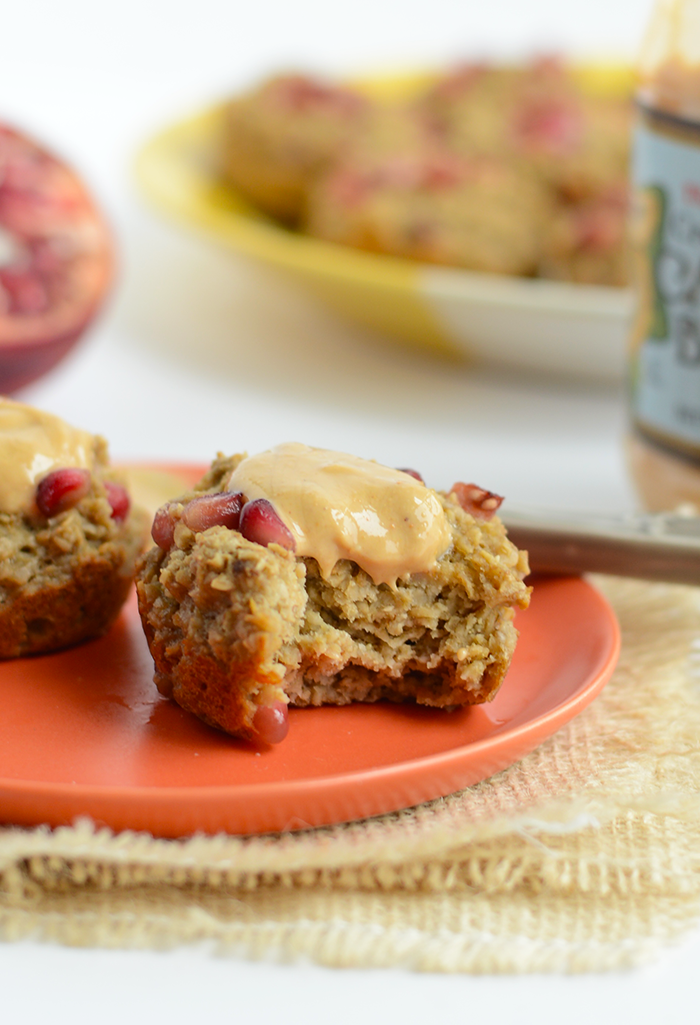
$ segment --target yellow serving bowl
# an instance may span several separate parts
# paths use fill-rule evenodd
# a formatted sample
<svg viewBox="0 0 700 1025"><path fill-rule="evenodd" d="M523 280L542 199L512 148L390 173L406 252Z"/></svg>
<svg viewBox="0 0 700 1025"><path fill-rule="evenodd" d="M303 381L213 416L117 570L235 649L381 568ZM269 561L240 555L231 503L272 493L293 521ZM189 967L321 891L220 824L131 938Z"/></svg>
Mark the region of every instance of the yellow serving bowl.
<svg viewBox="0 0 700 1025"><path fill-rule="evenodd" d="M396 340L441 354L512 369L609 381L622 378L631 299L628 289L489 275L361 251L309 237L287 228L261 213L216 176L215 157L224 109L224 104L204 110L167 128L148 141L137 157L136 172L140 187L156 207L190 227L235 250L288 273L346 317ZM626 69L589 65L578 71L589 89L611 91L629 89L630 75ZM363 81L362 88L376 95L405 95L426 79L413 75Z"/></svg>

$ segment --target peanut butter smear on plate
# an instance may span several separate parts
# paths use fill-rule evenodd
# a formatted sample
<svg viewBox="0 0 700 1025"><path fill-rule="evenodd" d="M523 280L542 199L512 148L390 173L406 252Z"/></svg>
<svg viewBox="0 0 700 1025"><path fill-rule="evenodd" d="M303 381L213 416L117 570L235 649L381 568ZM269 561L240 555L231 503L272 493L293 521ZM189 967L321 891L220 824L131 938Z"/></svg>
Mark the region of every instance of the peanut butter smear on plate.
<svg viewBox="0 0 700 1025"><path fill-rule="evenodd" d="M451 543L451 531L437 495L410 474L350 455L296 443L287 443L241 461L229 479L228 490L243 493L248 500L267 499L291 532L296 542L296 555L316 558L323 576L327 579L339 559L350 559L364 569L376 584L385 583L393 587L398 579L414 573L429 572Z"/></svg>
<svg viewBox="0 0 700 1025"><path fill-rule="evenodd" d="M71 426L58 417L18 402L2 398L0 402L0 512L15 513L30 509L33 503L37 482L51 470L68 467L92 469L95 463L96 436Z"/></svg>

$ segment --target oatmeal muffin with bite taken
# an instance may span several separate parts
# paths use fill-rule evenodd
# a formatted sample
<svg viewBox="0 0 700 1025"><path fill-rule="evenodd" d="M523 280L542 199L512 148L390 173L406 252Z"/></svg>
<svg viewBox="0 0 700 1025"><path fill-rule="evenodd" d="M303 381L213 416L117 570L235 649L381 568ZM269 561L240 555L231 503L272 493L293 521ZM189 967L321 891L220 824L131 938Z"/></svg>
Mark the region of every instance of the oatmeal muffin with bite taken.
<svg viewBox="0 0 700 1025"><path fill-rule="evenodd" d="M458 483L447 494L429 489L415 471L390 469L372 461L298 444L285 444L254 457L220 455L195 488L161 507L153 522L154 547L142 558L136 575L140 615L155 664L155 681L160 691L208 723L240 738L276 744L287 734L287 707L356 702L407 701L448 709L492 699L505 676L517 639L513 613L529 603L527 556L512 545L496 512L501 498L474 485Z"/></svg>
<svg viewBox="0 0 700 1025"><path fill-rule="evenodd" d="M136 559L148 536L146 515L133 508L126 488L109 466L105 440L73 427L56 416L7 399L0 399L0 658L9 658L42 653L64 648L104 634L114 622L132 586Z"/></svg>

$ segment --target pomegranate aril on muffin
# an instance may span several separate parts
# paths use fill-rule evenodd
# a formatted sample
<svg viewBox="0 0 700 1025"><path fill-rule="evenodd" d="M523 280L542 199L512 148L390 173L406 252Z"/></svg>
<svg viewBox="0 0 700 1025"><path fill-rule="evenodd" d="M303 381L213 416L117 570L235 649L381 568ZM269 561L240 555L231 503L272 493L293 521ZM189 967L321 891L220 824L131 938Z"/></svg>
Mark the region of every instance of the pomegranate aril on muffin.
<svg viewBox="0 0 700 1025"><path fill-rule="evenodd" d="M493 516L502 503L503 497L472 483L466 484L458 481L450 489L450 493L455 495L461 507L476 518L487 520Z"/></svg>
<svg viewBox="0 0 700 1025"><path fill-rule="evenodd" d="M105 481L105 488L107 493L107 497L112 510L112 518L118 522L122 522L127 518L131 505L130 497L125 487L117 482Z"/></svg>
<svg viewBox="0 0 700 1025"><path fill-rule="evenodd" d="M172 546L174 542L174 533L176 522L174 511L177 503L166 503L157 510L154 517L151 529L151 535L155 544L164 551L168 551Z"/></svg>
<svg viewBox="0 0 700 1025"><path fill-rule="evenodd" d="M401 467L397 468L402 472L407 474L422 483L424 483L424 479L422 475L417 471L411 468Z"/></svg>
<svg viewBox="0 0 700 1025"><path fill-rule="evenodd" d="M166 551L173 545L176 522L181 522L196 534L215 526L223 526L229 529L238 529L241 510L245 502L245 497L241 493L219 492L201 495L191 499L182 509L177 502L169 502L158 509L154 517L151 533L154 542L162 549Z"/></svg>
<svg viewBox="0 0 700 1025"><path fill-rule="evenodd" d="M238 493L221 492L209 495L203 495L192 500L184 507L181 518L183 523L195 532L200 532L214 526L222 526L232 529L237 529L239 525L240 514L245 500L243 495Z"/></svg>
<svg viewBox="0 0 700 1025"><path fill-rule="evenodd" d="M90 489L91 475L89 470L80 468L63 468L52 471L39 481L36 492L36 504L41 514L49 519L77 505Z"/></svg>
<svg viewBox="0 0 700 1025"><path fill-rule="evenodd" d="M333 111L339 117L350 117L362 111L367 106L367 101L357 93L330 83L301 74L291 74L274 79L268 86L268 96L270 101L292 111L323 110Z"/></svg>
<svg viewBox="0 0 700 1025"><path fill-rule="evenodd" d="M260 704L253 716L252 725L257 739L265 744L274 745L282 742L287 736L289 729L288 707L283 701L276 701L270 705Z"/></svg>
<svg viewBox="0 0 700 1025"><path fill-rule="evenodd" d="M296 543L292 534L276 512L272 504L266 499L256 499L245 504L241 512L239 530L247 540L255 542L265 546L275 543L291 551L295 551Z"/></svg>

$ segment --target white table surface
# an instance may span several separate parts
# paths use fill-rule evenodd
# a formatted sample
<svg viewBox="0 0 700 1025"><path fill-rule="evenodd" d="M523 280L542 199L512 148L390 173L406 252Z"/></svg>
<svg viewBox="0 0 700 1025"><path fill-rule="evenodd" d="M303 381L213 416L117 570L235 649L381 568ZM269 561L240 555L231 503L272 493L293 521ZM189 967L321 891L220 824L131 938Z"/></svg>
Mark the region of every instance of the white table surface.
<svg viewBox="0 0 700 1025"><path fill-rule="evenodd" d="M163 222L143 204L133 188L129 165L139 144L162 125L280 67L299 66L335 74L433 64L476 53L511 55L536 49L631 56L639 40L650 0L588 0L585 7L546 0L390 2L355 0L352 4L273 0L255 5L209 0L192 3L131 0L99 5L87 0L24 0L3 9L4 51L0 67L1 117L31 130L62 152L84 173L110 216L120 251L120 277L105 315L71 358L20 397L108 437L114 459L209 460L216 450L259 450L286 439L321 444L420 469L434 487L467 477L504 494L512 503L613 511L635 508L624 460L625 411L622 390L575 382L541 382L447 365L397 347L341 321L281 279ZM353 1022L358 1019L415 1022L433 1019L487 1021L491 1024L607 1021L686 1022L700 946L699 933L646 969L578 978L551 976L481 978L423 975L394 971L331 971L308 965L279 965L216 957L209 948L186 948L167 953L73 950L31 942L0 946L0 1019L4 1022L170 1021Z"/></svg>

